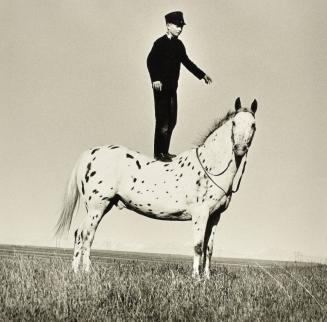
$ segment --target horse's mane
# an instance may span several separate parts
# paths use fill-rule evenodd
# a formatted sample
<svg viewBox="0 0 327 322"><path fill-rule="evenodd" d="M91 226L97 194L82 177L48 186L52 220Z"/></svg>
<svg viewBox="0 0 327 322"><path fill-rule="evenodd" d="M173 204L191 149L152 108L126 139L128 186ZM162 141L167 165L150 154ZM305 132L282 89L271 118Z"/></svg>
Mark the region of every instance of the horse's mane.
<svg viewBox="0 0 327 322"><path fill-rule="evenodd" d="M210 128L206 135L204 135L199 139L198 146L199 146L203 145L210 135L223 125L233 117L235 116L236 112L234 111L228 111L226 115L223 117L214 121L213 125Z"/></svg>

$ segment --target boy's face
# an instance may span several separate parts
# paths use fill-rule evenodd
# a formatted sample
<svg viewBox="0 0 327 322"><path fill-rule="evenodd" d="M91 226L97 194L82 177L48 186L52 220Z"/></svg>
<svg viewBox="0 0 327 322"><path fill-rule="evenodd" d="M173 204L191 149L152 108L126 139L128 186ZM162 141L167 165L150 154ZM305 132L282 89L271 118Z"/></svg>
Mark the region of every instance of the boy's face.
<svg viewBox="0 0 327 322"><path fill-rule="evenodd" d="M170 35L174 37L178 37L181 33L183 29L183 26L179 26L172 23L167 23L167 30Z"/></svg>

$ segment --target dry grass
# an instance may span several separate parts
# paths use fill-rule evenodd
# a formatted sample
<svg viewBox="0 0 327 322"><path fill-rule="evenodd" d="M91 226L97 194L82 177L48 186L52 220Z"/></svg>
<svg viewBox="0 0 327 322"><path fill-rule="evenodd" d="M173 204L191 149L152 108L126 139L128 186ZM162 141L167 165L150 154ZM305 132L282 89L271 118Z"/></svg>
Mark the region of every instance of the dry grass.
<svg viewBox="0 0 327 322"><path fill-rule="evenodd" d="M327 266L323 265L262 267L258 266L237 267L227 266L215 266L211 281L196 281L191 278L191 267L189 263L165 263L130 261L94 262L92 273L74 275L70 268L70 260L59 258L43 258L32 256L15 255L10 257L2 257L0 263L0 321L132 321L147 321L151 320L160 321L244 321L317 321L326 319L327 305Z"/></svg>

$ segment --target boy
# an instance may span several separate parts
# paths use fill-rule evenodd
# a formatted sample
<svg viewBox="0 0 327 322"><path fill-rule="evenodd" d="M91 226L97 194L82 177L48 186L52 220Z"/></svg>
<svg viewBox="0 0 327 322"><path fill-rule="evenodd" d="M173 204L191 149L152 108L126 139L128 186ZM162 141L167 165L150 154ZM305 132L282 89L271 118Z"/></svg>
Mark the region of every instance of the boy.
<svg viewBox="0 0 327 322"><path fill-rule="evenodd" d="M199 79L204 79L205 83L210 84L213 80L195 65L188 57L184 45L178 38L182 31L185 24L182 11L167 13L165 17L167 29L167 33L155 41L147 59L147 65L152 84L154 96L156 124L154 142L154 155L155 159L165 162L171 162L175 155L169 154L169 148L171 136L177 120L177 89L181 63L192 73Z"/></svg>

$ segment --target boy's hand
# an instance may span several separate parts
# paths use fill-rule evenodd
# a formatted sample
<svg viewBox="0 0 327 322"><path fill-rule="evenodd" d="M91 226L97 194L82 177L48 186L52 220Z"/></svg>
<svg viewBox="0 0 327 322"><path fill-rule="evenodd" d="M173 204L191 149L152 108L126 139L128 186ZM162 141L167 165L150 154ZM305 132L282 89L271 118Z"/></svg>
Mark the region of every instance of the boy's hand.
<svg viewBox="0 0 327 322"><path fill-rule="evenodd" d="M163 90L162 89L162 85L161 81L154 81L152 84L154 90L159 91Z"/></svg>
<svg viewBox="0 0 327 322"><path fill-rule="evenodd" d="M212 83L212 79L207 75L204 75L203 80L204 78L205 83L208 84Z"/></svg>

